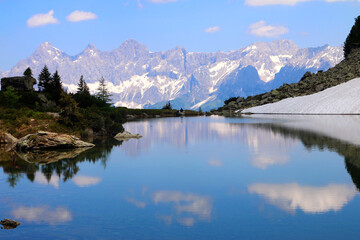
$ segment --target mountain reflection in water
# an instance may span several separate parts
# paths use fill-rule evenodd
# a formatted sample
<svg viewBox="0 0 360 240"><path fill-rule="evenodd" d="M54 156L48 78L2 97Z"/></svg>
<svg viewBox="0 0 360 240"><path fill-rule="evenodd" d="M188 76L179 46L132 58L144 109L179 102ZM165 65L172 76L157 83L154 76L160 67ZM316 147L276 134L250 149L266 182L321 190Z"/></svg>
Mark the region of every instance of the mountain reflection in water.
<svg viewBox="0 0 360 240"><path fill-rule="evenodd" d="M255 115L244 118L209 117L150 119L123 124L126 130L144 137L121 142L111 139L95 142L95 147L88 150L17 153L15 163L11 161L9 153L0 151L0 166L4 172L0 177L0 215L19 220L30 235L37 239L270 239L315 239L319 238L338 239L356 239L359 232L355 232L360 204L360 140L358 136L359 116L264 116L257 120ZM6 239L26 239L22 231L3 232ZM326 226L337 226L323 231Z"/></svg>

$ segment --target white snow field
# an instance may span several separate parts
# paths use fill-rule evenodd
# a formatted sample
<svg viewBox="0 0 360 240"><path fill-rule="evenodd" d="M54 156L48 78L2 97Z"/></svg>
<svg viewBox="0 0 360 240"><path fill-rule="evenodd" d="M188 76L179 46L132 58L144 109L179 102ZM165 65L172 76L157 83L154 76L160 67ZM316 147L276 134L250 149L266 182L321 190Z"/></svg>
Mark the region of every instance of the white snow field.
<svg viewBox="0 0 360 240"><path fill-rule="evenodd" d="M324 90L315 94L285 99L278 102L250 108L243 110L242 113L271 114L360 114L360 78L357 78Z"/></svg>

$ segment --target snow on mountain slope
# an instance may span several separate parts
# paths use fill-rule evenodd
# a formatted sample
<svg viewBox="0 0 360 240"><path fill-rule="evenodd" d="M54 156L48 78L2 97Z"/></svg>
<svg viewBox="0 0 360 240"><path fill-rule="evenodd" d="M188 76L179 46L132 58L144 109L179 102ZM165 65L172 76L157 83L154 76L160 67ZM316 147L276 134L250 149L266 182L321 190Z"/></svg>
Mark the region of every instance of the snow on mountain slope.
<svg viewBox="0 0 360 240"><path fill-rule="evenodd" d="M345 83L332 87L311 95L285 99L278 102L255 107L243 110L242 113L255 113L288 114L360 114L360 100L359 96L360 88L360 78L356 78Z"/></svg>
<svg viewBox="0 0 360 240"><path fill-rule="evenodd" d="M254 67L262 81L271 83L277 74L284 68L292 69L289 66L305 69L326 69L333 66L343 59L342 47L325 47L300 49L296 44L288 40L279 40L268 43L260 42L255 43L245 48L233 51L205 53L197 52L188 52L183 48L179 47L163 52L150 52L146 46L131 39L112 51L102 51L96 48L93 44L89 44L81 53L75 56L70 56L46 42L40 45L31 56L21 61L9 71L1 73L1 77L21 75L27 67L31 67L35 77L39 74L45 63L51 72L58 70L64 84L70 91L75 91L81 74L89 84L91 90L96 91L96 83L102 76L109 81L109 89L113 95L113 101L116 105L141 107L172 99L180 98L193 108L215 101L220 103L225 99L232 97L235 92L228 87L221 87L231 74L249 66ZM261 83L258 87L254 82L254 88L259 87L258 91L263 91ZM244 95L252 94L254 89L250 92L243 92Z"/></svg>

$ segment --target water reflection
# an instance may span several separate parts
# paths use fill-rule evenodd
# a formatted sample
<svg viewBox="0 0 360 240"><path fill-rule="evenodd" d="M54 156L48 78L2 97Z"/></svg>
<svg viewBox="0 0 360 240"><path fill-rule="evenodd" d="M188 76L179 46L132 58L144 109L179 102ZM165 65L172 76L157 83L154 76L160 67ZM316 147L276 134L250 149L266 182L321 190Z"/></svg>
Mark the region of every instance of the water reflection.
<svg viewBox="0 0 360 240"><path fill-rule="evenodd" d="M339 155L344 157L345 167L352 179L354 184L360 192L360 146L358 143L360 139L360 134L358 137L345 135L350 131L348 128L355 128L355 125L344 126L344 131L339 131L336 136L332 134L332 129L329 134L324 135L316 131L311 131L318 126L321 129L325 128L333 129L333 124L335 124L334 129L339 124L336 120L342 120L345 122L357 123L358 116L343 116L339 119L339 116L335 116L335 120L326 120L324 116L318 118L324 120L320 122L317 117L310 129L306 126L310 126L308 122L300 121L284 121L272 123L260 124L254 124L254 126L265 131L270 131L288 138L299 139L306 148L310 151L313 149L317 149L321 151L327 150L337 152ZM354 120L344 120L349 118ZM327 116L327 118L331 118L332 116Z"/></svg>
<svg viewBox="0 0 360 240"><path fill-rule="evenodd" d="M179 191L158 190L158 191L149 192L147 196L150 196L151 201L146 202L147 197L144 191L142 191L142 200L135 199L134 197L125 197L125 200L129 203L140 209L144 209L146 207L150 205L157 206L156 211L157 209L156 217L167 225L171 225L174 221L184 226L190 227L194 225L198 221L210 221L213 207L212 201L210 197L194 193L186 193ZM170 211L168 207L171 207Z"/></svg>
<svg viewBox="0 0 360 240"><path fill-rule="evenodd" d="M205 220L209 220L211 216L212 209L212 205L211 200L209 197L191 193L186 194L179 191L158 191L153 193L152 199L155 204L164 203L169 203L174 205L174 208L179 215L183 213L190 213L197 216L201 219Z"/></svg>
<svg viewBox="0 0 360 240"><path fill-rule="evenodd" d="M54 174L51 177L49 181L42 173L38 172L35 175L35 179L34 179L36 183L43 185L51 185L55 188L58 189L59 187L59 183L61 179L62 178Z"/></svg>
<svg viewBox="0 0 360 240"><path fill-rule="evenodd" d="M249 192L252 194L258 194L265 198L272 204L286 211L295 213L298 208L307 213L322 213L330 211L338 211L345 205L354 198L356 191L354 187L342 184L332 184L322 187L306 186L302 186L296 183L291 183L289 184L253 184L248 187Z"/></svg>
<svg viewBox="0 0 360 240"><path fill-rule="evenodd" d="M81 176L80 175L73 177L72 180L78 187L86 187L96 185L101 181L101 178L88 176Z"/></svg>
<svg viewBox="0 0 360 240"><path fill-rule="evenodd" d="M293 147L297 144L296 140L271 131L265 130L249 123L232 123L220 121L218 122L212 118L206 119L203 121L195 121L186 118L181 121L177 119L166 119L152 120L145 122L132 122L126 123L124 127L129 131L135 133L139 133L144 137L136 141L131 141L123 143L123 149L129 156L136 156L143 153L154 144L163 143L170 144L181 148L190 144L194 144L198 142L215 140L216 141L225 141L238 142L247 145L251 155L251 161L253 166L258 168L265 169L272 165L281 165L289 161L289 153ZM217 159L209 159L208 164L212 166L222 166L223 162ZM242 149L238 149L240 155Z"/></svg>
<svg viewBox="0 0 360 240"><path fill-rule="evenodd" d="M89 149L79 149L56 151L44 151L28 152L24 153L20 152L16 152L16 160L15 165L11 160L9 153L3 152L0 155L0 165L7 176L7 181L11 187L15 187L18 182L24 177L25 177L32 182L36 182L40 184L48 184L58 188L59 186L59 180L65 182L71 178L78 187L84 187L98 184L101 180L101 179L89 176L79 176L75 177L80 170L79 163L86 162L100 162L106 169L106 164L109 155L113 148L122 144L122 141L118 141L111 139L103 139L95 142L96 147Z"/></svg>
<svg viewBox="0 0 360 240"><path fill-rule="evenodd" d="M13 209L12 214L14 218L21 220L25 220L26 222L45 223L53 225L55 225L68 222L72 220L73 218L72 214L67 208L63 207L58 207L54 209L50 209L52 208L48 206L30 207L20 206Z"/></svg>

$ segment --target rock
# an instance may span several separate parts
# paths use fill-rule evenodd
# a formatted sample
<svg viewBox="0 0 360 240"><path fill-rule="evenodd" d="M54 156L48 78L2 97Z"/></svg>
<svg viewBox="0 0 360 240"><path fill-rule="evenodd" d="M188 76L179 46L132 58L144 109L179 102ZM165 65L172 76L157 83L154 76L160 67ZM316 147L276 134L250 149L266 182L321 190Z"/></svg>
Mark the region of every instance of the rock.
<svg viewBox="0 0 360 240"><path fill-rule="evenodd" d="M0 133L0 144L8 144L12 145L17 143L18 139L11 135L12 134L6 133Z"/></svg>
<svg viewBox="0 0 360 240"><path fill-rule="evenodd" d="M131 134L130 132L126 131L124 131L124 132L116 134L114 138L118 140L126 140L131 138L135 138L138 139L142 137L140 134Z"/></svg>
<svg viewBox="0 0 360 240"><path fill-rule="evenodd" d="M39 100L40 98L42 108L47 109L54 109L52 108L56 107L56 103L55 102L48 99L45 95L46 94L41 93L39 95L38 93Z"/></svg>
<svg viewBox="0 0 360 240"><path fill-rule="evenodd" d="M6 91L7 88L11 86L12 87L17 91L34 91L34 90L33 86L37 83L35 78L28 76L17 76L19 77L14 77L2 78L1 81L1 89L2 91Z"/></svg>
<svg viewBox="0 0 360 240"><path fill-rule="evenodd" d="M20 222L9 219L3 219L5 220L1 220L0 223L0 224L4 226L5 229L13 229L19 226L20 224Z"/></svg>
<svg viewBox="0 0 360 240"><path fill-rule="evenodd" d="M85 142L74 136L65 134L52 133L52 132L39 131L34 134L30 134L20 139L16 144L16 148L20 150L30 150L53 149L65 149L78 148L93 147L96 145L89 143Z"/></svg>
<svg viewBox="0 0 360 240"><path fill-rule="evenodd" d="M15 146L18 141L19 140L10 134L8 133L1 133L0 136L0 144L1 144L3 149L7 152L12 150Z"/></svg>

